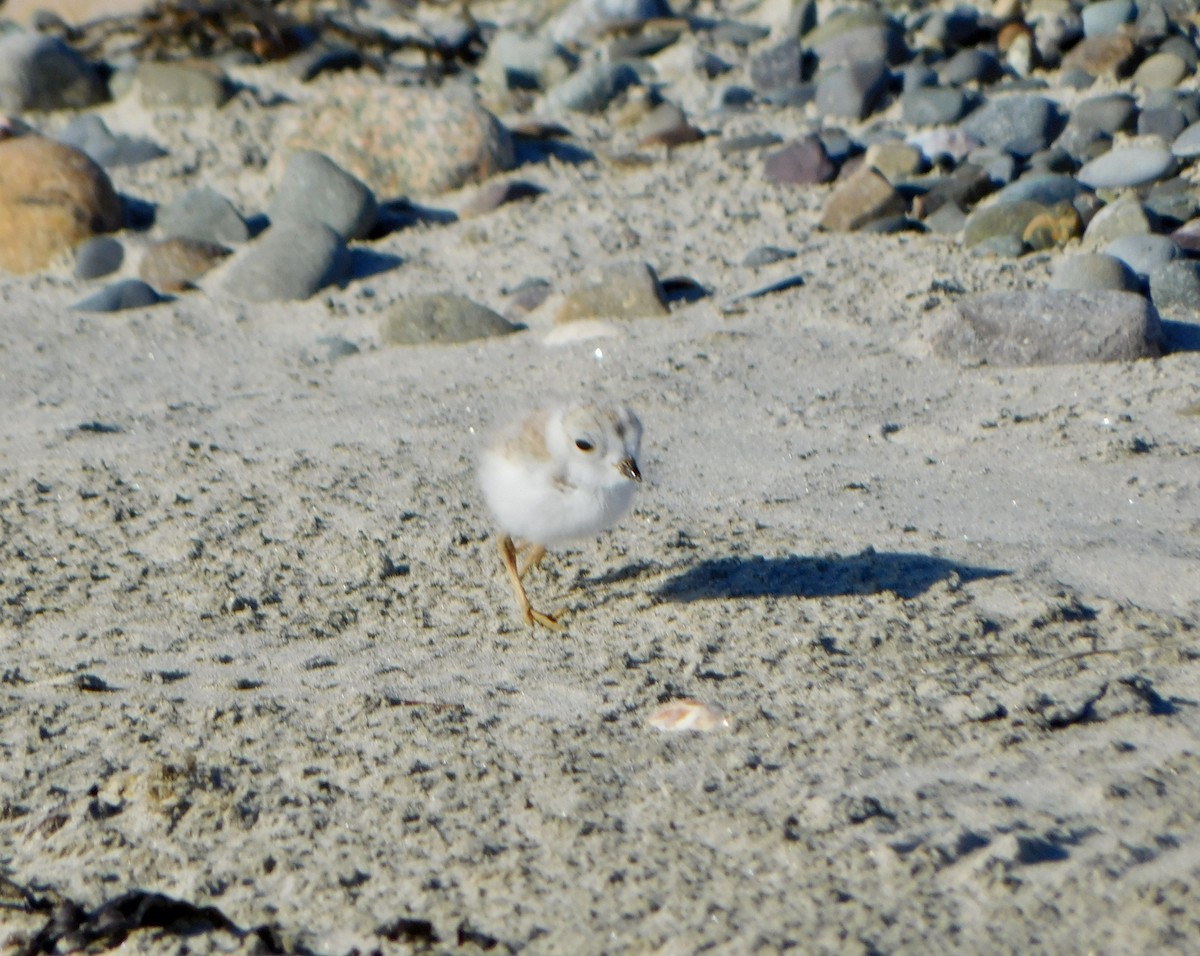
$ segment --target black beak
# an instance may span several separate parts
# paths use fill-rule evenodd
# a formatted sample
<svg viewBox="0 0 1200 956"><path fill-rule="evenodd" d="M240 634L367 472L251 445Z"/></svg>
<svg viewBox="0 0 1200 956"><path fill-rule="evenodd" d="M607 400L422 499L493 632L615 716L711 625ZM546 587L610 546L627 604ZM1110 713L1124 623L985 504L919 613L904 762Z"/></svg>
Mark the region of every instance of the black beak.
<svg viewBox="0 0 1200 956"><path fill-rule="evenodd" d="M636 461L631 457L627 457L620 460L617 464L617 468L623 476L631 480L640 482L642 477Z"/></svg>

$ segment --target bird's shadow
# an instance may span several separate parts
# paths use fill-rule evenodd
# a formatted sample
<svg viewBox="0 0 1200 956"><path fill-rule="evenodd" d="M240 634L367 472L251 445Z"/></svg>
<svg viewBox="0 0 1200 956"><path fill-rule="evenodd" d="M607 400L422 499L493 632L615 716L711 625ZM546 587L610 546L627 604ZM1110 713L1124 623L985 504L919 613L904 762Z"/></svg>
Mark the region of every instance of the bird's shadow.
<svg viewBox="0 0 1200 956"><path fill-rule="evenodd" d="M799 597L805 598L875 594L889 591L902 598L913 598L927 591L937 583L953 578L963 583L1009 575L1011 570L973 566L925 554L898 552L882 552L869 548L857 555L812 557L789 555L784 557L748 556L729 556L704 560L677 574L659 586L654 594L662 601L683 603L719 599Z"/></svg>

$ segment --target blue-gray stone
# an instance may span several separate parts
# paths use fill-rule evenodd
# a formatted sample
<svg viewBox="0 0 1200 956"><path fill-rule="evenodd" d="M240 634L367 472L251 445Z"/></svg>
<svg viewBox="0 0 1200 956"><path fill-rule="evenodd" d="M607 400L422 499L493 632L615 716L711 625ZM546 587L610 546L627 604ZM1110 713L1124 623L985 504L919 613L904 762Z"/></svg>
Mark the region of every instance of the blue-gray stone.
<svg viewBox="0 0 1200 956"><path fill-rule="evenodd" d="M1106 254L1092 253L1062 258L1055 264L1048 288L1056 289L1138 291L1139 285L1138 278L1124 262L1117 258Z"/></svg>
<svg viewBox="0 0 1200 956"><path fill-rule="evenodd" d="M1097 130L1110 134L1132 129L1136 120L1137 112L1137 103L1131 95L1123 93L1111 93L1091 97L1075 105L1071 111L1070 126L1090 130Z"/></svg>
<svg viewBox="0 0 1200 956"><path fill-rule="evenodd" d="M111 274L121 267L124 257L124 247L119 241L109 236L93 236L80 244L75 251L75 264L74 273L78 278L89 280Z"/></svg>
<svg viewBox="0 0 1200 956"><path fill-rule="evenodd" d="M1034 95L1020 95L990 100L959 123L960 130L986 145L1012 151L1020 149L1025 156L1048 146L1063 128L1062 118L1056 105L1047 98Z"/></svg>
<svg viewBox="0 0 1200 956"><path fill-rule="evenodd" d="M167 155L167 151L149 140L112 133L100 117L86 113L72 121L57 137L58 141L81 151L89 156L98 164L107 168L135 165Z"/></svg>
<svg viewBox="0 0 1200 956"><path fill-rule="evenodd" d="M1003 75L1003 69L998 59L992 54L980 48L974 47L960 50L937 68L937 75L941 85L959 86L970 82L991 83Z"/></svg>
<svg viewBox="0 0 1200 956"><path fill-rule="evenodd" d="M860 120L873 112L887 88L889 76L888 70L882 61L862 61L830 69L823 69L818 76L816 95L816 104L818 112L825 116L848 117Z"/></svg>
<svg viewBox="0 0 1200 956"><path fill-rule="evenodd" d="M148 307L164 301L152 287L138 279L125 279L113 283L75 304L73 308L79 311L90 312L113 312L127 309Z"/></svg>
<svg viewBox="0 0 1200 956"><path fill-rule="evenodd" d="M269 208L269 216L274 224L286 219L305 218L324 223L346 240L365 238L375 223L379 206L371 189L320 152L305 149L290 156Z"/></svg>
<svg viewBox="0 0 1200 956"><path fill-rule="evenodd" d="M1121 260L1139 275L1149 275L1159 267L1181 256L1181 249L1167 236L1151 234L1123 236L1108 243L1102 251Z"/></svg>
<svg viewBox="0 0 1200 956"><path fill-rule="evenodd" d="M34 110L80 109L102 102L108 93L98 71L78 53L57 38L18 31L0 36L0 111L19 113Z"/></svg>
<svg viewBox="0 0 1200 956"><path fill-rule="evenodd" d="M253 243L243 248L231 264L224 278L223 290L234 297L252 302L304 300L330 284L344 284L351 276L351 257L341 236L323 223L303 220L289 220L269 229Z"/></svg>
<svg viewBox="0 0 1200 956"><path fill-rule="evenodd" d="M1183 312L1193 316L1200 312L1200 262L1176 260L1161 265L1152 271L1149 276L1151 298L1156 308L1163 312Z"/></svg>
<svg viewBox="0 0 1200 956"><path fill-rule="evenodd" d="M1131 146L1114 149L1086 163L1077 174L1079 181L1095 189L1133 187L1147 184L1173 174L1176 168L1176 160L1169 149L1150 146Z"/></svg>
<svg viewBox="0 0 1200 956"><path fill-rule="evenodd" d="M1193 158L1200 155L1200 123L1193 123L1181 132L1172 144L1171 150L1174 155L1180 158Z"/></svg>
<svg viewBox="0 0 1200 956"><path fill-rule="evenodd" d="M187 191L159 210L155 222L167 238L190 238L224 245L243 243L250 239L250 230L244 219L229 200L211 188L199 187Z"/></svg>
<svg viewBox="0 0 1200 956"><path fill-rule="evenodd" d="M1107 36L1119 32L1122 26L1134 19L1137 13L1137 6L1133 0L1098 0L1084 6L1081 12L1083 24L1084 36L1089 37Z"/></svg>
<svg viewBox="0 0 1200 956"><path fill-rule="evenodd" d="M1031 176L1027 175L1006 186L997 193L994 202L998 204L1015 202L1032 201L1045 206L1051 206L1063 201L1072 201L1081 193L1086 191L1086 187L1071 176L1051 173Z"/></svg>
<svg viewBox="0 0 1200 956"><path fill-rule="evenodd" d="M597 113L603 111L618 95L639 82L638 74L629 64L597 62L582 67L569 77L554 86L546 95L546 102L551 109L566 110L587 113Z"/></svg>
<svg viewBox="0 0 1200 956"><path fill-rule="evenodd" d="M962 90L933 87L917 87L906 91L902 97L902 118L905 123L916 126L933 126L950 124L958 121L966 112L968 105L968 98Z"/></svg>
<svg viewBox="0 0 1200 956"><path fill-rule="evenodd" d="M1186 117L1180 109L1173 107L1143 110L1138 119L1137 128L1138 135L1145 136L1157 136L1165 142L1172 143L1183 131L1187 125Z"/></svg>

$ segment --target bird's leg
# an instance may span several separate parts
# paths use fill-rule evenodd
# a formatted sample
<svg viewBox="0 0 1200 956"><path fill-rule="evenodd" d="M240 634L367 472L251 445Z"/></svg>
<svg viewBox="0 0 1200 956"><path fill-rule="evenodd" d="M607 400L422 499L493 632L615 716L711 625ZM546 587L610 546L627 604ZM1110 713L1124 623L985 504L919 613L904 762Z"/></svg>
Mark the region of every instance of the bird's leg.
<svg viewBox="0 0 1200 956"><path fill-rule="evenodd" d="M501 557L526 621L529 625L538 624L554 630L561 630L562 626L555 617L533 609L521 580L522 572L518 570L516 558L516 548L510 535L502 535L498 542Z"/></svg>
<svg viewBox="0 0 1200 956"><path fill-rule="evenodd" d="M546 550L542 545L532 545L530 552L521 566L519 572L519 576L522 580L530 570L538 567L545 556Z"/></svg>

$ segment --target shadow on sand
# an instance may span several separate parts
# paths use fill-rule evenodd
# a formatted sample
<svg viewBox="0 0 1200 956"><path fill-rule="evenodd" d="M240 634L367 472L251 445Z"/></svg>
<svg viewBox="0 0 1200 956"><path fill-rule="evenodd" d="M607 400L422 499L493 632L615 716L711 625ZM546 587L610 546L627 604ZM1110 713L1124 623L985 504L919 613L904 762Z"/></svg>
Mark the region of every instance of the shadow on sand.
<svg viewBox="0 0 1200 956"><path fill-rule="evenodd" d="M733 556L706 560L676 575L659 587L656 593L660 599L682 603L705 600L737 598L842 596L871 594L889 591L903 598L912 598L925 592L934 585L953 576L963 583L1008 575L1011 571L995 568L977 567L919 553L883 552L868 549L857 555L812 557L790 556L775 558L760 556L739 557Z"/></svg>

